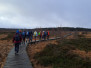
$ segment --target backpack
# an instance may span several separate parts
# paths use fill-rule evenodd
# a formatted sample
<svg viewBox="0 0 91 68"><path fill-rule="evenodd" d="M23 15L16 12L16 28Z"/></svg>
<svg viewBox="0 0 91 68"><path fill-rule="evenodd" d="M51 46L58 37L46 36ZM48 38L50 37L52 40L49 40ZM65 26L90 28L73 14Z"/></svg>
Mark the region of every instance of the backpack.
<svg viewBox="0 0 91 68"><path fill-rule="evenodd" d="M23 32L22 35L25 36L25 32Z"/></svg>
<svg viewBox="0 0 91 68"><path fill-rule="evenodd" d="M40 36L41 35L39 31L38 35Z"/></svg>
<svg viewBox="0 0 91 68"><path fill-rule="evenodd" d="M38 33L34 32L34 36L36 36L36 34Z"/></svg>
<svg viewBox="0 0 91 68"><path fill-rule="evenodd" d="M46 36L46 32L44 32L45 37Z"/></svg>
<svg viewBox="0 0 91 68"><path fill-rule="evenodd" d="M47 36L48 35L51 33L47 32Z"/></svg>
<svg viewBox="0 0 91 68"><path fill-rule="evenodd" d="M29 35L29 32L27 32L26 35Z"/></svg>
<svg viewBox="0 0 91 68"><path fill-rule="evenodd" d="M20 41L20 36L19 35L15 35L15 41Z"/></svg>

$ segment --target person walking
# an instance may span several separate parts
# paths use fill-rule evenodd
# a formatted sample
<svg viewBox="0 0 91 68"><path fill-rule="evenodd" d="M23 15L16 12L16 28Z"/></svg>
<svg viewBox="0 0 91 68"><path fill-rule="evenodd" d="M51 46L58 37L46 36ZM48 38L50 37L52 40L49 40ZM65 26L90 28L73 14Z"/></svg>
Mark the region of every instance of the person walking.
<svg viewBox="0 0 91 68"><path fill-rule="evenodd" d="M19 34L22 35L22 30L19 30Z"/></svg>
<svg viewBox="0 0 91 68"><path fill-rule="evenodd" d="M29 31L27 31L26 34L26 42L28 42L29 36Z"/></svg>
<svg viewBox="0 0 91 68"><path fill-rule="evenodd" d="M51 32L47 31L47 40L49 40L49 37L50 33Z"/></svg>
<svg viewBox="0 0 91 68"><path fill-rule="evenodd" d="M35 43L36 41L36 39L38 35L36 30L34 33Z"/></svg>
<svg viewBox="0 0 91 68"><path fill-rule="evenodd" d="M39 39L40 42L41 40L42 35L41 31L38 33Z"/></svg>
<svg viewBox="0 0 91 68"><path fill-rule="evenodd" d="M44 31L44 40L46 40L46 37L47 35L46 31Z"/></svg>
<svg viewBox="0 0 91 68"><path fill-rule="evenodd" d="M44 39L44 32L46 31L43 31L42 34L42 39Z"/></svg>
<svg viewBox="0 0 91 68"><path fill-rule="evenodd" d="M26 32L24 31L23 30L22 35L23 43L25 44Z"/></svg>
<svg viewBox="0 0 91 68"><path fill-rule="evenodd" d="M15 54L18 54L19 50L19 46L22 40L22 38L20 34L19 35L19 30L17 30L16 33L13 38L13 42L15 45Z"/></svg>
<svg viewBox="0 0 91 68"><path fill-rule="evenodd" d="M19 35L23 36L22 35L22 31L23 30L19 29ZM21 41L20 46L22 43Z"/></svg>
<svg viewBox="0 0 91 68"><path fill-rule="evenodd" d="M29 41L30 43L30 39L32 43L33 35L32 29L30 32L30 36Z"/></svg>

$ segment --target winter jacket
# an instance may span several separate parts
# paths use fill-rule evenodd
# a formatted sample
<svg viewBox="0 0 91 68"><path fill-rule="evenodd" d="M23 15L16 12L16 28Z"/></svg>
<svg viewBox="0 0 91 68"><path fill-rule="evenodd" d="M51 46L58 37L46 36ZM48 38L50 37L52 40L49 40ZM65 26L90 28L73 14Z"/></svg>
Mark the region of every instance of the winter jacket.
<svg viewBox="0 0 91 68"><path fill-rule="evenodd" d="M14 36L12 41L14 42L12 43L21 43L22 39L22 36L21 35L16 33ZM20 40L18 41L15 40L15 36L18 35L19 35Z"/></svg>

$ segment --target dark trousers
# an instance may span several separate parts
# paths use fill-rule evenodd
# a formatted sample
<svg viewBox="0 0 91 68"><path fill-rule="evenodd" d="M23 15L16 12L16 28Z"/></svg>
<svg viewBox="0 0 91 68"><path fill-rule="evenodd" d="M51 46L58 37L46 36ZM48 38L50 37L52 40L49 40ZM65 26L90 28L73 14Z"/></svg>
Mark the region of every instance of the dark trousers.
<svg viewBox="0 0 91 68"><path fill-rule="evenodd" d="M24 42L25 42L25 36L22 37Z"/></svg>
<svg viewBox="0 0 91 68"><path fill-rule="evenodd" d="M44 35L44 40L46 40L46 35Z"/></svg>
<svg viewBox="0 0 91 68"><path fill-rule="evenodd" d="M19 51L19 44L21 43L15 43L15 52L18 53Z"/></svg>
<svg viewBox="0 0 91 68"><path fill-rule="evenodd" d="M41 40L41 36L39 36L39 40Z"/></svg>
<svg viewBox="0 0 91 68"><path fill-rule="evenodd" d="M49 34L47 37L47 40L49 40Z"/></svg>
<svg viewBox="0 0 91 68"><path fill-rule="evenodd" d="M23 43L25 43L25 37L23 37Z"/></svg>
<svg viewBox="0 0 91 68"><path fill-rule="evenodd" d="M32 38L34 37L30 36L29 39L29 43L31 39L31 43L32 42Z"/></svg>

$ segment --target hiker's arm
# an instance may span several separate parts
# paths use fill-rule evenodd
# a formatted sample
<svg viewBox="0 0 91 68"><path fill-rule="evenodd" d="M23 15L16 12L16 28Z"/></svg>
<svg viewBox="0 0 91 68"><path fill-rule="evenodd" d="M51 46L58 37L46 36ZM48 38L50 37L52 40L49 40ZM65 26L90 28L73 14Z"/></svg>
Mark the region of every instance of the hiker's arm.
<svg viewBox="0 0 91 68"><path fill-rule="evenodd" d="M22 37L20 35L20 41L22 41Z"/></svg>

